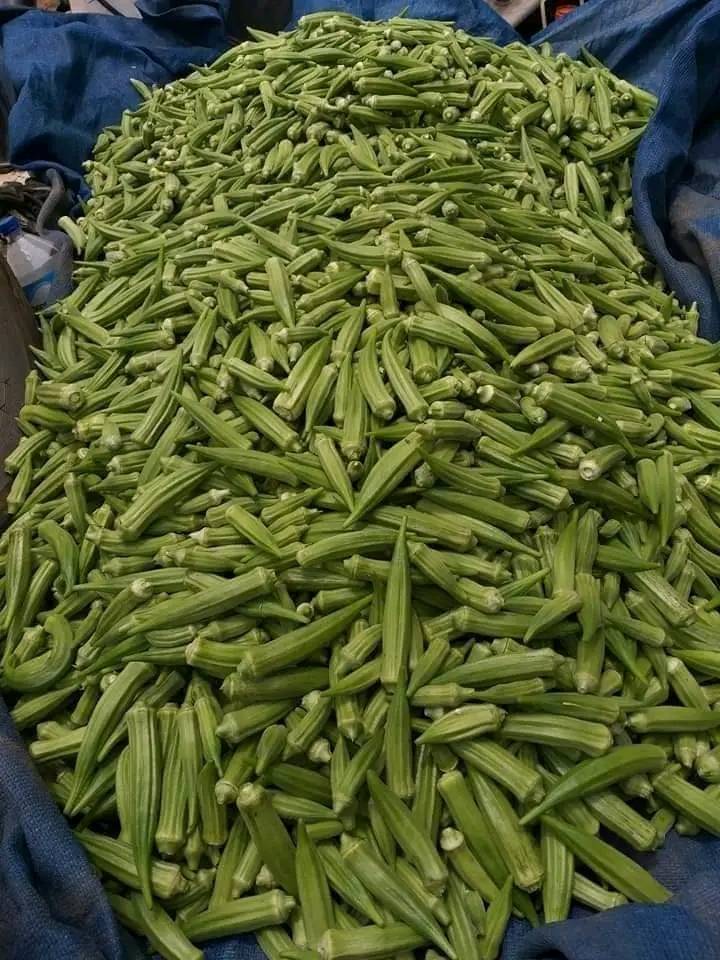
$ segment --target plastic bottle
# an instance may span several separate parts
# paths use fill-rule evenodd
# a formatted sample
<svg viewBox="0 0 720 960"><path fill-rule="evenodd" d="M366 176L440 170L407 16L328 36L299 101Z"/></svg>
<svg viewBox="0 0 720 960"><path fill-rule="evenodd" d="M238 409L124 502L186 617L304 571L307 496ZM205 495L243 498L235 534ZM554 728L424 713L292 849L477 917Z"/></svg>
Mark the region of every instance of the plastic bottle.
<svg viewBox="0 0 720 960"><path fill-rule="evenodd" d="M64 241L63 235L53 231L42 237L23 232L17 218L9 216L0 219L0 251L5 257L31 305L35 307L43 307L66 295L71 289L72 254L70 247Z"/></svg>

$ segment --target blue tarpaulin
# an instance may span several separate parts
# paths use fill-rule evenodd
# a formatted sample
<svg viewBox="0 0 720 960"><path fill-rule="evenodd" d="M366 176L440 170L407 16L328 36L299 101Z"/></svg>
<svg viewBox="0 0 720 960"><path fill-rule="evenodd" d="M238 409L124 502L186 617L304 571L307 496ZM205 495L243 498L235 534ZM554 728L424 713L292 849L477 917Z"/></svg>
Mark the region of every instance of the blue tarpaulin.
<svg viewBox="0 0 720 960"><path fill-rule="evenodd" d="M636 155L634 178L635 217L652 255L682 300L698 302L705 336L720 339L720 22L720 0L593 0L535 38L576 56L583 45L619 74L659 94L659 105ZM170 0L139 0L144 20L6 12L0 20L0 97L11 84L17 97L9 118L11 158L18 164L55 164L80 180L81 166L102 126L117 122L123 109L137 102L129 77L162 84L187 71L190 64L211 61L226 45L224 0L179 5ZM137 946L117 930L98 882L28 758L0 700L0 956L5 960L126 960L140 956ZM514 922L504 948L503 960L720 960L720 840L671 836L663 850L645 858L645 863L677 896L663 906L629 905L599 916L577 911L572 920L530 932L525 924ZM320 9L342 9L370 19L388 18L408 6L409 16L453 20L467 31L506 43L518 38L514 31L479 0L379 0L297 0L293 16ZM207 948L207 960L261 960L252 937L219 940Z"/></svg>

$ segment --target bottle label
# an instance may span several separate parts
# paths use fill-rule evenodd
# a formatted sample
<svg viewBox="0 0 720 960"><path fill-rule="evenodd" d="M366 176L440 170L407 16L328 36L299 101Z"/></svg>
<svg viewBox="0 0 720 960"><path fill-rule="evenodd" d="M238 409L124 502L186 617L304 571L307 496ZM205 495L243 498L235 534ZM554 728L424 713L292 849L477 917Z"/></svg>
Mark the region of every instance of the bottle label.
<svg viewBox="0 0 720 960"><path fill-rule="evenodd" d="M47 301L53 284L55 280L55 271L50 270L28 284L23 286L23 291L31 306L35 307L44 305Z"/></svg>

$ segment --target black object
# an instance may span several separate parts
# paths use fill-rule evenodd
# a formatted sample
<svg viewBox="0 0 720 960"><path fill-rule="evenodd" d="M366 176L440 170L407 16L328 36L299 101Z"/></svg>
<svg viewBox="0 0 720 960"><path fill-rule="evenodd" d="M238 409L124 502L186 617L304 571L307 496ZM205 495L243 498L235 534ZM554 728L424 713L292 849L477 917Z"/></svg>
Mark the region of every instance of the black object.
<svg viewBox="0 0 720 960"><path fill-rule="evenodd" d="M231 36L237 38L245 38L247 27L253 27L270 32L276 32L283 29L291 19L292 9L291 0L231 0L228 22L228 31Z"/></svg>
<svg viewBox="0 0 720 960"><path fill-rule="evenodd" d="M41 173L35 173L24 183L10 180L0 183L0 216L15 216L24 230L39 234L56 226L58 217L69 211L70 203L62 177L55 169L49 169ZM0 175L15 170L11 164L0 164Z"/></svg>

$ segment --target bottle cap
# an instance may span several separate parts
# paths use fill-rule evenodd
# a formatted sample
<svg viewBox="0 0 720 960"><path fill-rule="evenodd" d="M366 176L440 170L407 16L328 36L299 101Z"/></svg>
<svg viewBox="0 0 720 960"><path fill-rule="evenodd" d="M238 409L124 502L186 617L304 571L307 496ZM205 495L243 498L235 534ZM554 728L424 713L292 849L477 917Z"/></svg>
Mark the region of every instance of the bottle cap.
<svg viewBox="0 0 720 960"><path fill-rule="evenodd" d="M1 218L0 219L0 236L9 237L21 229L19 221L15 216L6 216Z"/></svg>

